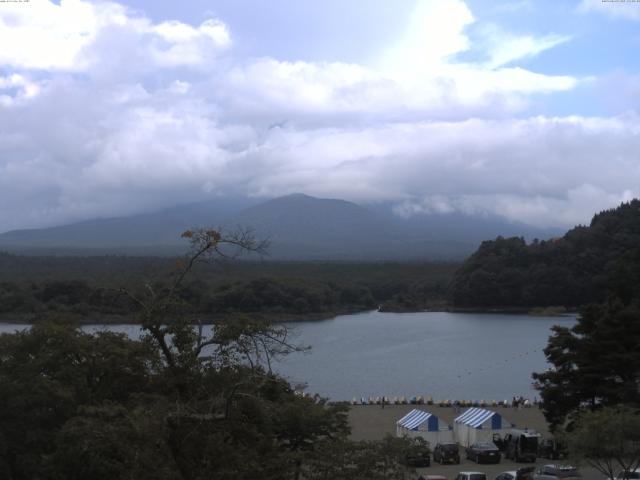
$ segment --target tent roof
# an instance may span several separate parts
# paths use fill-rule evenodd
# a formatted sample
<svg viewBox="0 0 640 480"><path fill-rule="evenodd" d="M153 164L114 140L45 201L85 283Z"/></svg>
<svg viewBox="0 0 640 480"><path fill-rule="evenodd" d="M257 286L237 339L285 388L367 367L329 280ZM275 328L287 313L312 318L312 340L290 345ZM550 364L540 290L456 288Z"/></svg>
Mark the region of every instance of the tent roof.
<svg viewBox="0 0 640 480"><path fill-rule="evenodd" d="M463 424L471 427L476 428L480 427L485 422L495 416L497 416L497 418L501 418L499 414L493 411L479 408L470 408L454 419L454 422Z"/></svg>
<svg viewBox="0 0 640 480"><path fill-rule="evenodd" d="M402 427L412 430L415 430L425 423L428 422L430 417L436 417L430 413L417 409L413 409L406 415L396 422L397 424Z"/></svg>

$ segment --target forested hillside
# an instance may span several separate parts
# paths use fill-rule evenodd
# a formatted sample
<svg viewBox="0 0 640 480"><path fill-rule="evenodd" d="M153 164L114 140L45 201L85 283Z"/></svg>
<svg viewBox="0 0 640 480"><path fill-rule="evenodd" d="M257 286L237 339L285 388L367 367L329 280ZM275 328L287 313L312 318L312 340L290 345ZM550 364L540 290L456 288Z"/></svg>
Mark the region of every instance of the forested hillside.
<svg viewBox="0 0 640 480"><path fill-rule="evenodd" d="M528 245L523 238L501 238L483 242L479 248L462 266L456 273L449 289L451 300L456 307L530 307L563 306L570 308L604 300L610 293L624 300L635 296L640 289L640 200L633 200L614 209L604 211L594 216L589 226L577 226L560 238L544 241L535 240Z"/></svg>
<svg viewBox="0 0 640 480"><path fill-rule="evenodd" d="M178 293L195 315L204 319L230 313L245 313L277 320L326 318L337 314L372 309L380 305L386 310L399 311L421 309L441 304L445 299L447 286L458 264L447 263L374 263L286 262L258 262L229 260L221 262L198 264ZM122 288L138 289L147 284L160 292L181 261L177 258L109 256L91 257L32 257L0 253L0 319L7 321L31 321L47 313L56 314L69 313L77 315L81 321L129 321L136 312L136 305L118 291Z"/></svg>

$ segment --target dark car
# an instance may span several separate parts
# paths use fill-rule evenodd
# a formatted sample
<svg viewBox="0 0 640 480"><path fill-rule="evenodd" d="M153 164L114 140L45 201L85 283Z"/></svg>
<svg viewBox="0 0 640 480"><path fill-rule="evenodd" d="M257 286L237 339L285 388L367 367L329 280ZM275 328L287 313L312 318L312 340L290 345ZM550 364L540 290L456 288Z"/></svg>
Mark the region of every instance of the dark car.
<svg viewBox="0 0 640 480"><path fill-rule="evenodd" d="M499 463L501 458L500 451L493 442L477 442L467 448L467 459L475 461L477 463Z"/></svg>
<svg viewBox="0 0 640 480"><path fill-rule="evenodd" d="M422 468L430 466L430 456L427 450L424 452L418 452L406 455L403 462L407 467L414 468Z"/></svg>
<svg viewBox="0 0 640 480"><path fill-rule="evenodd" d="M561 458L566 458L567 454L567 450L565 445L561 442L554 439L544 439L539 442L538 449L538 457L545 458L553 460L557 460Z"/></svg>
<svg viewBox="0 0 640 480"><path fill-rule="evenodd" d="M449 463L455 464L459 464L460 460L459 447L457 443L437 443L433 451L433 458L434 462L438 462L442 464Z"/></svg>
<svg viewBox="0 0 640 480"><path fill-rule="evenodd" d="M517 462L535 462L536 458L538 454L540 434L534 431L525 429L525 430L514 429L504 437L504 448L505 458L514 460Z"/></svg>

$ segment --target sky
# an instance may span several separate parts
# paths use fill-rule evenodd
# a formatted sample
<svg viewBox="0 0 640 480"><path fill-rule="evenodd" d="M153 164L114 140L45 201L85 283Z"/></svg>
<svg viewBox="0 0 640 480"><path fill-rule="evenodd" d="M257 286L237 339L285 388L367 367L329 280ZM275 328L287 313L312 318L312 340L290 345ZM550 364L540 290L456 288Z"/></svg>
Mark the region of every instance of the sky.
<svg viewBox="0 0 640 480"><path fill-rule="evenodd" d="M192 0L188 2L129 1L125 3L75 0L25 0L0 2L0 231L56 225L90 218L129 215L183 203L242 196L264 199L297 192L364 203L387 202L402 216L447 214L495 215L541 227L568 227L589 222L594 213L640 195L640 2L595 0L345 0Z"/></svg>

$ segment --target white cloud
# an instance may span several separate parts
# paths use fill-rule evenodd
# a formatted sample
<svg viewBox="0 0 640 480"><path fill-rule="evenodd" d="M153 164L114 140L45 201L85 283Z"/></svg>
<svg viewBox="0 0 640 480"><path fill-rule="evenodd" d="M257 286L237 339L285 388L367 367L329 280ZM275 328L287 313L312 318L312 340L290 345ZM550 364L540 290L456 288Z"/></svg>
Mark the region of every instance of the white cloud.
<svg viewBox="0 0 640 480"><path fill-rule="evenodd" d="M537 37L530 35L517 35L506 32L495 25L487 25L481 31L484 47L488 54L490 60L485 64L490 69L502 66L521 59L536 56L542 52L548 50L571 40L571 36L553 34Z"/></svg>
<svg viewBox="0 0 640 480"><path fill-rule="evenodd" d="M30 100L38 94L41 88L39 84L36 82L31 81L24 76L15 73L4 77L0 76L0 106L5 106L7 107L22 102Z"/></svg>
<svg viewBox="0 0 640 480"><path fill-rule="evenodd" d="M120 44L120 48L140 51L143 57L159 66L202 65L211 59L211 54L229 46L231 41L227 27L218 20L206 20L198 28L177 21L154 24L148 19L134 14L121 5L109 2L92 3L81 0L63 0L58 4L45 0L33 0L27 3L5 3L0 10L0 64L26 69L85 71L101 61L103 52L95 51L95 47L100 45L100 37L106 35L126 35L131 44Z"/></svg>
<svg viewBox="0 0 640 480"><path fill-rule="evenodd" d="M470 43L468 38L464 33L464 28L474 22L474 17L465 3L460 0L418 0L410 19L408 28L397 44L389 49L384 56L383 64L393 71L406 69L422 71L436 69L452 55L468 50Z"/></svg>
<svg viewBox="0 0 640 480"><path fill-rule="evenodd" d="M640 21L640 3L633 0L620 1L608 0L582 0L578 7L578 12L587 13L593 12L603 14L612 18L636 21Z"/></svg>
<svg viewBox="0 0 640 480"><path fill-rule="evenodd" d="M636 192L640 181L637 153L640 149L640 119L634 115L610 119L583 117L439 121L408 120L378 124L356 124L327 127L292 123L270 128L255 127L246 122L229 123L228 116L211 101L200 97L196 88L179 84L155 91L140 86L109 88L110 95L78 80L54 81L32 100L11 105L12 115L0 115L0 203L13 206L0 212L0 223L4 228L57 222L94 216L134 212L181 201L196 200L211 192L234 192L267 197L302 191L314 195L344 198L363 202L381 200L399 202L405 214L438 213L456 210L474 214L493 213L539 225L567 225L587 221L595 210L608 207Z"/></svg>
<svg viewBox="0 0 640 480"><path fill-rule="evenodd" d="M525 112L531 95L572 89L580 80L570 76L542 74L514 65L516 60L537 54L567 40L563 36L519 37L494 28L491 44L482 45L490 62L462 62L457 55L474 46L465 29L476 20L462 0L420 1L405 35L377 65L334 62L287 62L272 58L235 58L229 29L220 20L208 20L197 26L173 21L156 23L117 4L64 0L60 3L34 1L0 9L0 66L10 73L0 77L0 204L12 206L0 211L0 230L140 211L229 191L265 197L297 192L362 201L386 200L399 203L398 211L406 215L449 212L494 213L537 224L569 224L634 192L640 178L635 159L640 148L636 115L611 119L573 117L509 119L512 112ZM4 42L30 38L24 50L8 48ZM499 38L509 39L510 48L500 46ZM603 159L612 165L603 172Z"/></svg>
<svg viewBox="0 0 640 480"><path fill-rule="evenodd" d="M524 196L511 193L505 194L468 195L464 194L447 197L440 195L430 196L414 201L403 201L394 208L395 212L404 217L419 215L433 215L457 212L472 216L497 215L518 222L523 222L545 228L550 227L567 228L580 224L588 224L594 214L640 196L640 189L627 189L617 192L609 192L590 184L583 184L570 189L560 197L539 195L531 196Z"/></svg>

